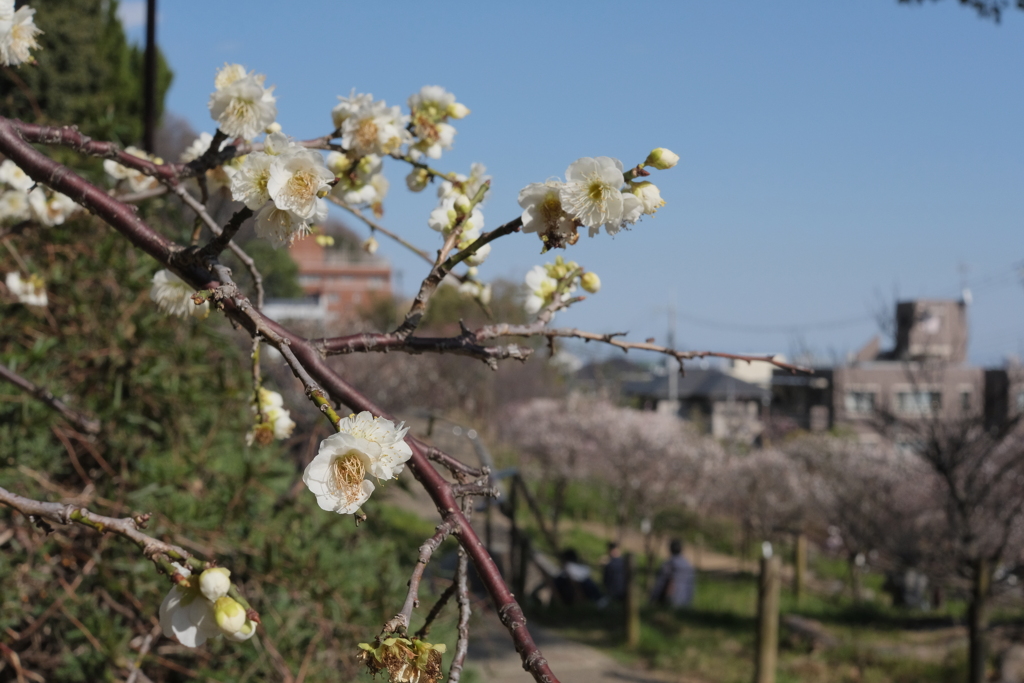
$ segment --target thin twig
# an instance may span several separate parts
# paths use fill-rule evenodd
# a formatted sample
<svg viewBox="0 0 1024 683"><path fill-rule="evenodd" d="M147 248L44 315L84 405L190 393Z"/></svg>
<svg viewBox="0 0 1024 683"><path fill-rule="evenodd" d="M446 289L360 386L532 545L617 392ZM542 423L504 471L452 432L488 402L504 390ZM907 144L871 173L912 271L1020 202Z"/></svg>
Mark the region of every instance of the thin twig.
<svg viewBox="0 0 1024 683"><path fill-rule="evenodd" d="M9 369L0 362L0 379L5 380L30 394L59 413L77 427L88 434L98 434L102 428L98 420L83 413L74 410L58 399L48 390L43 387L38 386Z"/></svg>
<svg viewBox="0 0 1024 683"><path fill-rule="evenodd" d="M359 211L333 195L328 195L328 199L333 203L347 211L354 216L362 221L373 230L380 232L405 247L425 260L428 264L433 264L433 260L426 251L417 247L400 236L376 222L368 218Z"/></svg>
<svg viewBox="0 0 1024 683"><path fill-rule="evenodd" d="M457 583L453 581L444 591L428 613L425 622L421 628L417 630L414 637L418 639L423 639L428 635L430 628L448 602L455 593L457 587Z"/></svg>
<svg viewBox="0 0 1024 683"><path fill-rule="evenodd" d="M418 560L410 578L406 599L400 612L387 622L382 629L382 634L399 632L404 634L408 629L411 618L412 611L418 604L418 592L424 569L429 562L433 553L440 545L454 530L454 526L452 522L446 520L436 527L436 533L420 546Z"/></svg>

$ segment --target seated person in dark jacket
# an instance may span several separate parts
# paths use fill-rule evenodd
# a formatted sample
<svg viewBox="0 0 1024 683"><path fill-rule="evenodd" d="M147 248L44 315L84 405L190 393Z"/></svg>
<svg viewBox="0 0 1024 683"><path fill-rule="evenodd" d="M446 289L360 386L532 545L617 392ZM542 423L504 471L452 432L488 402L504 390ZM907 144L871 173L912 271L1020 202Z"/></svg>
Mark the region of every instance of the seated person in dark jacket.
<svg viewBox="0 0 1024 683"><path fill-rule="evenodd" d="M562 571L555 579L555 587L559 596L565 604L573 605L578 597L586 600L597 601L601 597L599 588L590 576L591 571L589 567L581 562L577 552L573 548L568 548L561 553Z"/></svg>

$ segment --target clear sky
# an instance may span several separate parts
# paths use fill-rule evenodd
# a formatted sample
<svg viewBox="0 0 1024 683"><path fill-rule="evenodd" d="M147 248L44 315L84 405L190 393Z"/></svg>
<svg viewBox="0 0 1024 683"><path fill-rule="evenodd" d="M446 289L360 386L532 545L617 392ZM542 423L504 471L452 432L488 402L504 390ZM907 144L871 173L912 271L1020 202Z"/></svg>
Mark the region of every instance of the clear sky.
<svg viewBox="0 0 1024 683"><path fill-rule="evenodd" d="M654 146L669 147L683 158L675 169L655 175L667 206L618 237L582 238L566 255L601 275L603 290L555 319L559 323L664 340L669 305L678 309L677 337L685 348L792 353L806 347L825 359L855 350L877 331L873 313L898 298L958 298L963 282L973 291L971 361L996 365L1008 354L1024 355L1024 290L1016 270L1023 260L1024 182L1024 87L1024 13L1010 11L999 26L950 1L905 7L894 0L676 2L304 2L162 0L158 39L176 74L167 107L202 131L215 129L206 107L216 69L226 61L242 63L277 86L279 121L287 134L304 139L330 132L330 108L353 87L401 106L423 84L442 84L473 110L437 167L466 173L479 160L495 178L484 212L488 230L519 215L516 195L525 184L563 175L568 164L582 156L612 156L634 165ZM390 162L386 225L432 251L440 240L425 224L436 199L431 190L415 196L405 191L403 164ZM497 243L480 276L520 279L532 265L543 262L535 235L513 235ZM404 293L413 293L426 265L385 242L382 249L402 275ZM133 38L140 39L141 2L122 7Z"/></svg>

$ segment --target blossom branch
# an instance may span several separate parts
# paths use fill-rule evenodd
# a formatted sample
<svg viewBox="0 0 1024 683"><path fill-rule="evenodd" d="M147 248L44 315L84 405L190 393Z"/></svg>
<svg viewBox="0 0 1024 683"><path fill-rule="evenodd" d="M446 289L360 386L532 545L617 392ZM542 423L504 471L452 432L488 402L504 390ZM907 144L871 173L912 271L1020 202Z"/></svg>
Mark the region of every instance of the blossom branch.
<svg viewBox="0 0 1024 683"><path fill-rule="evenodd" d="M411 575L406 599L401 611L386 623L382 630L382 634L389 633L405 633L410 623L412 611L419 603L418 592L423 573L434 552L440 545L454 530L453 524L446 520L436 527L436 533L420 546L418 561Z"/></svg>
<svg viewBox="0 0 1024 683"><path fill-rule="evenodd" d="M458 563L454 582L457 592L457 600L459 609L458 632L455 653L449 669L449 683L457 683L460 679L466 657L468 653L469 631L469 622L471 614L471 605L468 592L468 557L464 547L460 547L458 553ZM461 508L468 521L473 509L473 500L471 496L463 499Z"/></svg>
<svg viewBox="0 0 1024 683"><path fill-rule="evenodd" d="M430 353L450 353L480 359L496 370L498 360L512 359L526 361L533 353L532 349L515 344L500 346L483 346L475 343L471 336L465 334L446 338L412 337L402 339L392 333L358 333L360 334L310 341L326 355L340 355L354 353L399 351L411 354Z"/></svg>
<svg viewBox="0 0 1024 683"><path fill-rule="evenodd" d="M124 236L134 245L164 265L181 264L177 269L196 289L215 289L221 286L217 278L197 262L179 258L186 250L155 231L139 219L132 208L118 201L62 165L50 159L29 145L11 120L0 117L0 152L12 160L35 180L65 194L95 214ZM540 683L557 683L557 679L525 626L525 617L493 559L460 510L450 485L429 462L425 445L414 439L407 439L412 451L409 468L428 494L443 517L453 520L457 527L459 542L475 565L478 574L528 671ZM394 419L387 412L349 384L328 366L325 359L314 346L271 320L252 314L247 300L225 297L220 302L226 315L252 334L266 330L275 336L264 336L276 349L288 348L295 359L337 400L354 410L367 411L387 419Z"/></svg>
<svg viewBox="0 0 1024 683"><path fill-rule="evenodd" d="M90 434L98 434L101 428L99 420L72 409L59 399L54 396L47 388L36 385L0 363L0 378L20 388L59 413L66 419L83 431Z"/></svg>

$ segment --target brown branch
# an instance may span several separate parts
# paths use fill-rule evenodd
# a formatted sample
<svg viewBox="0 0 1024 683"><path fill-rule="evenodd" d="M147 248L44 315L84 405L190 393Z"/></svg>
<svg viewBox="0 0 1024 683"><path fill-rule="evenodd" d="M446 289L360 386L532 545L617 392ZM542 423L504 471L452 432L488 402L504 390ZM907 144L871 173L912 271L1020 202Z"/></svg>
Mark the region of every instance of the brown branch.
<svg viewBox="0 0 1024 683"><path fill-rule="evenodd" d="M499 346L484 346L476 343L471 336L465 334L454 337L419 337L411 336L403 339L394 333L360 333L352 335L322 339L310 342L319 348L324 355L340 355L353 353L398 351L410 354L433 353L449 353L479 359L495 369L498 361L508 359L526 361L532 354L534 350L515 344Z"/></svg>
<svg viewBox="0 0 1024 683"><path fill-rule="evenodd" d="M409 627L412 611L418 604L418 592L423 573L434 552L440 545L452 532L454 528L452 522L446 520L436 527L436 533L420 546L418 560L410 578L408 590L405 602L400 612L387 622L382 629L382 634L399 632L404 634Z"/></svg>
<svg viewBox="0 0 1024 683"><path fill-rule="evenodd" d="M98 420L83 413L74 410L58 399L47 389L36 385L9 369L4 365L0 363L0 378L18 387L44 403L59 413L66 419L83 431L90 434L99 434L102 425Z"/></svg>
<svg viewBox="0 0 1024 683"><path fill-rule="evenodd" d="M445 590L438 599L429 612L422 627L416 631L414 638L423 639L428 635L431 626L451 598L455 594L457 587L457 583L453 581Z"/></svg>
<svg viewBox="0 0 1024 683"><path fill-rule="evenodd" d="M454 582L457 592L457 600L459 609L458 634L455 651L452 662L449 668L449 683L456 683L460 680L466 657L468 653L469 633L469 622L471 614L471 606L468 590L468 558L464 547L460 547L458 553L458 563ZM463 500L461 508L468 521L473 509L473 498L469 497Z"/></svg>
<svg viewBox="0 0 1024 683"><path fill-rule="evenodd" d="M466 464L441 450L422 441L412 438L409 443L415 442L416 445L423 450L426 458L440 464L448 469L452 475L458 478L465 477L482 477L489 474L489 468L475 468Z"/></svg>
<svg viewBox="0 0 1024 683"><path fill-rule="evenodd" d="M0 117L0 152L9 157L31 177L65 194L98 216L139 248L166 266L174 266L177 272L198 289L218 289L222 284L208 269L203 267L183 249L155 231L138 218L132 208L110 197L67 168L55 162L31 147L20 134L18 126L25 126ZM459 542L475 565L476 570L527 669L538 682L556 683L557 679L526 628L523 613L500 573L498 567L461 511L448 483L429 463L426 447L415 439L408 439L412 452L409 469L425 489L441 514L451 520L457 528ZM244 298L225 297L219 300L225 313L252 335L259 332L279 350L288 349L294 359L336 399L355 411L365 411L392 420L391 415L354 388L332 370L316 347L271 320L250 314L251 304Z"/></svg>

